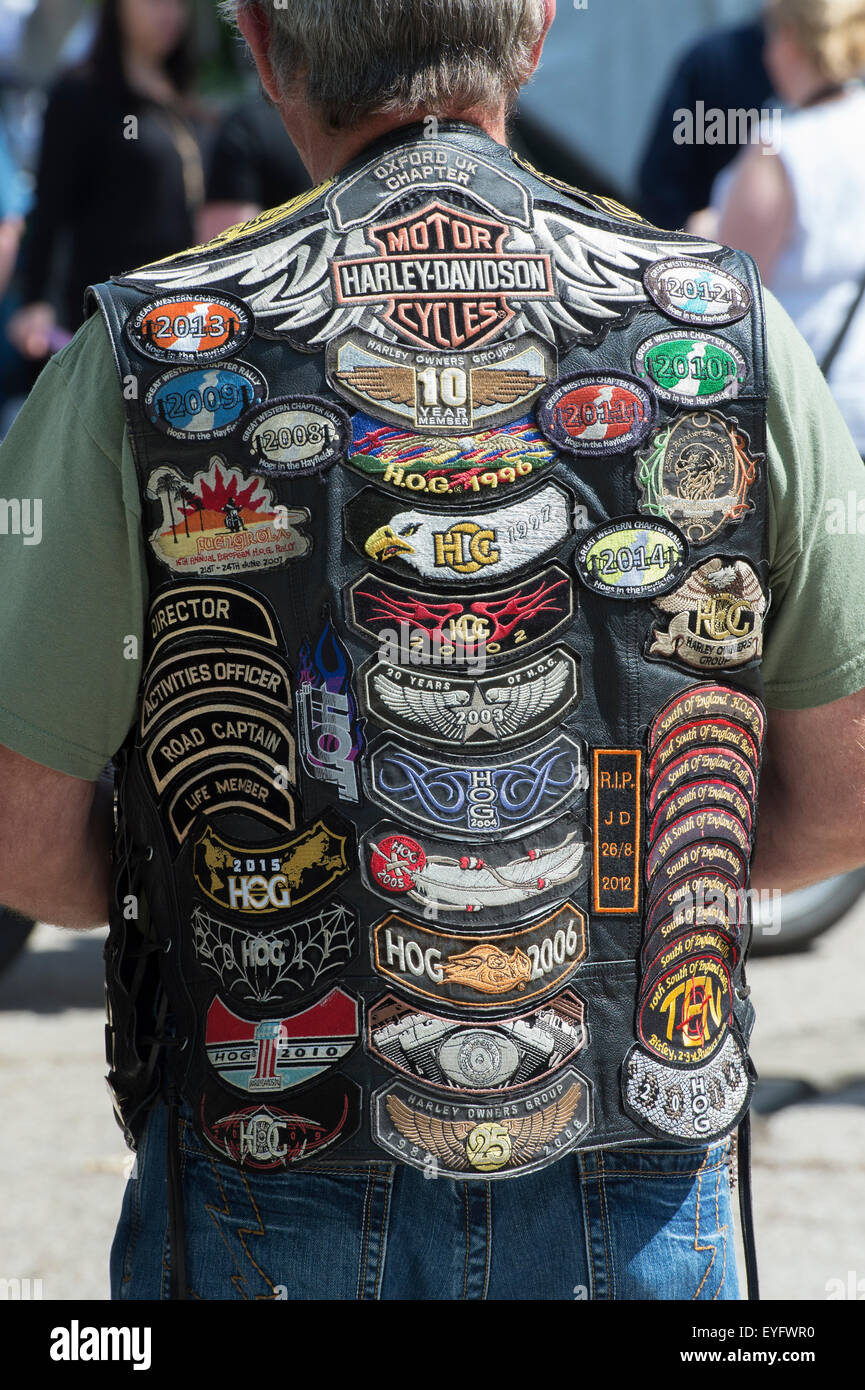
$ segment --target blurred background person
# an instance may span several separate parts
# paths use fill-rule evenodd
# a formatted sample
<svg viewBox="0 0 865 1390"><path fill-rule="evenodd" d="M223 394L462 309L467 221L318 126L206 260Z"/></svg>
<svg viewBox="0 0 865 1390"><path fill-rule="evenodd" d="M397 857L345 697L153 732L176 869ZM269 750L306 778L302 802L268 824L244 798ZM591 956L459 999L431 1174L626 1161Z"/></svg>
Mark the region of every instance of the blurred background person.
<svg viewBox="0 0 865 1390"><path fill-rule="evenodd" d="M182 249L196 241L196 215L204 201L203 121L191 95L195 76L189 0L103 0L92 50L84 63L62 75L51 90L46 108L33 205L19 271L21 307L11 318L8 334L24 357L40 360L56 349L83 322L83 291L87 284Z"/></svg>
<svg viewBox="0 0 865 1390"><path fill-rule="evenodd" d="M262 211L282 204L309 187L309 178L274 106L261 92L231 108L220 123L209 156L206 182L207 202L200 219L199 234L201 240L209 240L227 227L250 219Z"/></svg>
<svg viewBox="0 0 865 1390"><path fill-rule="evenodd" d="M713 195L714 229L701 218L701 232L754 255L766 284L776 294L817 356L860 452L865 456L865 120L865 88L859 79L865 70L865 0L770 0L766 10L766 64L776 90L786 106L778 152L754 145L717 179Z"/></svg>

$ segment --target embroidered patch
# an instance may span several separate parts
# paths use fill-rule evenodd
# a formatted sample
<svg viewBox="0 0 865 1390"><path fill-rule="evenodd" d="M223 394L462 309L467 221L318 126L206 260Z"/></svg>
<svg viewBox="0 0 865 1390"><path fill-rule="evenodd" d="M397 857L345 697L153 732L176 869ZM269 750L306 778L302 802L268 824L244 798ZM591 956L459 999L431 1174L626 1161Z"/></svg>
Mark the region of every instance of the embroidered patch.
<svg viewBox="0 0 865 1390"><path fill-rule="evenodd" d="M148 539L156 558L173 572L183 575L231 574L245 571L275 569L303 558L312 551L312 541L302 528L311 520L307 509L291 509L275 505L272 492L260 478L247 476L217 455L211 458L208 470L196 472L190 480L171 465L162 465L150 473L145 496L162 504L162 520Z"/></svg>
<svg viewBox="0 0 865 1390"><path fill-rule="evenodd" d="M409 835L397 825L381 823L365 835L361 845L361 860L366 884L383 898L400 898L423 908L425 918L462 924L470 917L481 925L512 920L515 906L529 912L573 891L587 876L586 830L581 822L570 819L556 822L539 837L486 847L478 853L421 835Z"/></svg>
<svg viewBox="0 0 865 1390"><path fill-rule="evenodd" d="M417 576L447 584L458 580L465 585L483 585L538 563L560 547L570 533L572 504L569 495L555 485L549 485L504 507L444 513L402 509L372 488L362 490L344 509L346 537L362 557L411 577Z"/></svg>
<svg viewBox="0 0 865 1390"><path fill-rule="evenodd" d="M386 728L411 736L420 732L426 741L456 749L465 746L502 748L516 741L540 735L553 724L561 723L577 705L581 692L578 660L560 646L521 665L478 679L420 672L371 658L360 671L361 697L365 712Z"/></svg>
<svg viewBox="0 0 865 1390"><path fill-rule="evenodd" d="M733 990L729 970L720 958L707 955L697 955L686 959L653 981L647 981L637 1015L637 1033L646 1050L671 1066L698 1066L709 1060L723 1043L732 1016Z"/></svg>
<svg viewBox="0 0 865 1390"><path fill-rule="evenodd" d="M147 621L149 641L148 672L156 653L167 641L206 635L217 639L232 638L246 638L285 650L275 614L267 600L252 591L230 585L187 584L181 585L169 583L157 590L150 603Z"/></svg>
<svg viewBox="0 0 865 1390"><path fill-rule="evenodd" d="M688 335L675 331L655 334L641 344L635 356L635 369L638 377L651 382L658 395L678 405L710 405L737 397L747 378L747 364L742 354L732 343L711 334Z"/></svg>
<svg viewBox="0 0 865 1390"><path fill-rule="evenodd" d="M207 370L192 370L177 368L157 378L148 389L144 398L144 412L151 423L170 437L181 440L212 441L231 434L243 413L267 399L267 385L260 373L246 363L236 362L229 367L219 367Z"/></svg>
<svg viewBox="0 0 865 1390"><path fill-rule="evenodd" d="M205 1029L205 1046L208 1062L228 1086L251 1094L280 1092L308 1083L331 1069L350 1054L360 1040L360 1010L357 1000L335 987L325 998L299 1013L286 1017L255 1021L239 1017L217 997L208 1008Z"/></svg>
<svg viewBox="0 0 865 1390"><path fill-rule="evenodd" d="M261 845L238 845L228 842L208 825L195 843L193 853L193 874L196 884L211 901L246 920L284 914L321 897L350 872L354 863L351 829L328 810L310 826L303 828L293 840Z"/></svg>
<svg viewBox="0 0 865 1390"><path fill-rule="evenodd" d="M256 758L271 769L271 778L282 769L286 780L296 786L295 743L288 727L269 713L254 711L250 705L214 705L207 707L199 706L173 718L159 729L146 746L145 759L155 791L160 795L175 778L201 760L217 757L221 760L231 755Z"/></svg>
<svg viewBox="0 0 865 1390"><path fill-rule="evenodd" d="M637 1045L629 1053L623 1069L623 1090L626 1109L646 1128L663 1136L671 1135L679 1140L705 1143L731 1132L748 1109L753 1085L741 1046L732 1033L728 1035L721 1050L711 1061L691 1071L685 1072L658 1061Z"/></svg>
<svg viewBox="0 0 865 1390"><path fill-rule="evenodd" d="M724 719L713 720L694 720L676 727L653 749L648 768L649 782L653 783L660 773L684 753L693 753L701 748L730 749L749 762L754 772L758 770L760 762L760 751L751 735L740 725ZM701 770L707 773L714 770L705 765Z"/></svg>
<svg viewBox="0 0 865 1390"><path fill-rule="evenodd" d="M651 391L633 377L613 374L581 372L560 379L543 394L537 408L537 419L542 432L557 448L578 456L599 458L622 454L640 445L657 422L657 404Z"/></svg>
<svg viewBox="0 0 865 1390"><path fill-rule="evenodd" d="M751 457L748 436L716 413L701 412L680 417L658 432L637 458L636 479L641 495L640 510L653 516L663 516L678 526L693 545L705 545L727 526L737 524L752 508L748 494L757 477L758 462L763 456Z"/></svg>
<svg viewBox="0 0 865 1390"><path fill-rule="evenodd" d="M140 733L145 739L159 719L189 700L209 701L216 695L244 696L274 707L284 715L291 715L292 703L288 669L277 657L247 648L226 646L182 649L148 670L141 698Z"/></svg>
<svg viewBox="0 0 865 1390"><path fill-rule="evenodd" d="M693 571L675 591L655 600L655 606L673 617L665 629L655 628L647 653L661 660L675 660L695 669L713 669L742 666L760 658L763 644L763 622L768 604L755 571L746 561L738 560L726 565L720 557L714 557Z"/></svg>
<svg viewBox="0 0 865 1390"><path fill-rule="evenodd" d="M723 945L715 944L709 948L733 968L739 956L740 925L737 920L738 906L734 906L732 911L712 903L703 906L695 901L681 902L676 910L667 917L658 909L653 910L652 919L655 925L644 933L644 942L641 954L641 969L647 971L656 964L665 948L682 937L690 939L696 934L716 937Z"/></svg>
<svg viewBox="0 0 865 1390"><path fill-rule="evenodd" d="M350 438L351 426L347 415L340 407L315 397L297 397L278 398L243 424L242 440L251 455L250 471L263 476L288 478L314 475L345 455Z"/></svg>
<svg viewBox="0 0 865 1390"><path fill-rule="evenodd" d="M403 430L433 432L439 440L489 431L526 416L527 410L556 371L556 354L542 339L531 333L475 352L414 353L383 342L379 335L356 332L339 337L329 344L326 361L328 381L334 391L366 414Z"/></svg>
<svg viewBox="0 0 865 1390"><path fill-rule="evenodd" d="M669 858L687 846L703 841L721 840L737 847L746 859L750 859L751 849L750 836L744 824L732 812L712 807L707 807L687 813L664 829L649 850L646 870L649 881Z"/></svg>
<svg viewBox="0 0 865 1390"><path fill-rule="evenodd" d="M589 1128L591 1116L589 1083L570 1067L541 1090L526 1098L465 1104L437 1100L398 1082L374 1095L373 1137L379 1145L399 1160L421 1170L464 1179L506 1177L513 1173L523 1174L541 1169L573 1150Z"/></svg>
<svg viewBox="0 0 865 1390"><path fill-rule="evenodd" d="M677 726L697 718L706 719L726 718L740 723L751 733L758 745L762 745L765 726L765 711L761 703L754 697L729 687L712 684L694 686L676 696L661 710L652 722L649 733L649 745L652 749Z"/></svg>
<svg viewBox="0 0 865 1390"><path fill-rule="evenodd" d="M418 1011L391 995L386 995L369 1010L367 1021L368 1049L390 1067L435 1088L477 1092L510 1092L548 1077L578 1054L588 1044L584 1003L573 991L564 991L546 1005L515 1018L469 1024Z"/></svg>
<svg viewBox="0 0 865 1390"><path fill-rule="evenodd" d="M253 317L248 306L233 296L208 292L197 294L189 289L183 298L168 293L150 301L130 316L125 325L127 338L136 350L158 361L205 365L236 354L248 341L253 331Z"/></svg>
<svg viewBox="0 0 865 1390"><path fill-rule="evenodd" d="M687 560L689 546L679 531L663 522L649 521L642 517L625 517L594 529L578 547L574 557L577 575L589 590L603 597L630 601L654 597L667 592L679 582Z"/></svg>
<svg viewBox="0 0 865 1390"><path fill-rule="evenodd" d="M274 764L248 758L244 760L220 760L216 766L205 765L178 789L168 803L167 818L172 831L178 841L183 843L199 816L219 813L243 813L272 823L285 830L294 830L296 822L296 805L293 793L284 782Z"/></svg>
<svg viewBox="0 0 865 1390"><path fill-rule="evenodd" d="M684 786L710 778L722 778L733 783L742 790L753 807L756 802L757 781L753 764L753 754L749 752L746 758L730 750L711 746L702 750L674 758L667 762L651 786L649 794L649 805L652 810L663 800Z"/></svg>
<svg viewBox="0 0 865 1390"><path fill-rule="evenodd" d="M706 955L718 957L731 972L738 961L739 950L732 937L723 930L714 930L709 927L702 926L664 935L660 932L654 933L644 944L642 955L644 979L640 992L642 997L650 993L655 981L686 959Z"/></svg>
<svg viewBox="0 0 865 1390"><path fill-rule="evenodd" d="M359 801L357 762L362 744L355 703L351 688L351 664L347 653L337 636L330 618L327 614L324 627L314 648L309 640L304 640L298 655L297 674L298 731L303 763L308 775L317 781L335 785L342 800Z"/></svg>
<svg viewBox="0 0 865 1390"><path fill-rule="evenodd" d="M383 919L374 927L374 967L380 975L395 982L405 993L457 1006L490 1009L546 998L569 979L587 954L586 915L570 901L549 916L522 928L512 927L503 933L484 936L446 933L419 924L394 913Z"/></svg>
<svg viewBox="0 0 865 1390"><path fill-rule="evenodd" d="M484 757L475 762L456 761L451 758L431 761L404 745L388 739L380 740L371 749L368 769L369 795L394 813L425 828L461 836L465 832L506 838L521 833L532 833L573 805L585 789L585 771L582 744L563 733L545 743L528 747L521 758L515 752L503 758Z"/></svg>
<svg viewBox="0 0 865 1390"><path fill-rule="evenodd" d="M715 925L733 934L737 933L741 924L741 885L727 871L698 868L697 872L688 869L664 889L647 908L643 933L647 939L657 930L664 929L668 921L673 923L668 933L674 935L685 928Z"/></svg>
<svg viewBox="0 0 865 1390"><path fill-rule="evenodd" d="M671 258L650 266L644 276L644 287L659 308L670 317L684 323L699 326L723 326L738 321L751 311L753 300L751 291L740 279L714 264L689 258Z"/></svg>
<svg viewBox="0 0 865 1390"><path fill-rule="evenodd" d="M529 416L512 424L453 439L424 436L385 425L365 415L355 415L353 423L354 442L348 459L352 467L365 476L373 476L382 484L406 491L437 496L477 494L501 488L507 493L519 482L524 482L556 460L556 454L542 438Z"/></svg>
<svg viewBox="0 0 865 1390"><path fill-rule="evenodd" d="M647 909L659 899L665 899L666 892L676 881L687 877L722 872L741 888L747 880L747 860L736 847L725 842L702 841L688 845L660 864L649 883L647 891Z"/></svg>
<svg viewBox="0 0 865 1390"><path fill-rule="evenodd" d="M593 889L593 911L599 914L630 915L639 911L642 790L641 789L642 750L593 749L592 755L593 852L594 858Z"/></svg>
<svg viewBox="0 0 865 1390"><path fill-rule="evenodd" d="M257 933L250 926L238 927L216 917L204 904L194 904L190 919L191 937L196 963L217 975L222 990L239 1004L260 1009L295 1002L298 994L308 996L319 991L327 980L350 964L358 950L357 919L352 911L336 899L315 914L287 925L269 926ZM268 899L282 896L282 884L269 888L273 875L265 862L264 880ZM257 864L266 861L266 856L252 855ZM246 880L247 902L251 903L248 874ZM251 891L261 898L261 885Z"/></svg>
<svg viewBox="0 0 865 1390"><path fill-rule="evenodd" d="M731 782L715 779L693 783L663 800L658 806L649 827L649 841L653 842L684 815L710 807L722 809L736 815L750 835L753 822L752 804L740 789Z"/></svg>
<svg viewBox="0 0 865 1390"><path fill-rule="evenodd" d="M359 1128L361 1112L361 1090L355 1083L343 1077L333 1077L297 1097L292 1111L271 1103L231 1110L227 1096L207 1090L202 1098L201 1121L203 1134L221 1157L243 1168L263 1172L283 1170L350 1137Z"/></svg>
<svg viewBox="0 0 865 1390"><path fill-rule="evenodd" d="M572 620L575 608L573 586L565 571L553 564L534 578L469 600L458 595L445 596L406 590L368 572L345 591L346 621L353 632L378 646L381 658L403 666L428 666L491 663L528 651L549 640Z"/></svg>

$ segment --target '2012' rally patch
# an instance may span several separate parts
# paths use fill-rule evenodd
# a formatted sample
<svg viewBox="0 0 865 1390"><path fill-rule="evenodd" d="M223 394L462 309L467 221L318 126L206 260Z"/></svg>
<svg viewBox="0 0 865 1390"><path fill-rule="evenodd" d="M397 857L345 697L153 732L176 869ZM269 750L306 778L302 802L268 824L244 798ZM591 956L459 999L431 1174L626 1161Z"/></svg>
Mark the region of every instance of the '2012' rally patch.
<svg viewBox="0 0 865 1390"><path fill-rule="evenodd" d="M250 472L267 477L287 478L312 476L345 456L351 431L350 421L342 408L314 397L292 397L275 399L242 423L242 441L250 453Z"/></svg>
<svg viewBox="0 0 865 1390"><path fill-rule="evenodd" d="M238 1016L217 997L208 1008L205 1029L205 1049L209 1063L227 1085L250 1094L279 1092L303 1085L330 1070L351 1053L360 1041L360 1010L357 1000L335 987L325 998L296 1014L281 1018L250 1020Z"/></svg>
<svg viewBox="0 0 865 1390"><path fill-rule="evenodd" d="M544 393L537 406L537 419L542 432L557 448L578 456L599 458L623 453L640 445L657 422L657 404L652 393L643 383L630 376L584 372L562 378Z"/></svg>
<svg viewBox="0 0 865 1390"><path fill-rule="evenodd" d="M231 434L243 414L267 398L267 385L260 373L246 363L236 362L230 366L193 370L180 367L161 375L149 387L144 398L144 412L151 423L170 437L181 440L212 441Z"/></svg>
<svg viewBox="0 0 865 1390"><path fill-rule="evenodd" d="M127 337L134 348L157 361L206 365L236 354L249 341L254 325L252 312L243 302L233 296L205 291L198 295L193 291L186 291L186 297L168 294L149 301L127 319L125 329Z"/></svg>
<svg viewBox="0 0 865 1390"><path fill-rule="evenodd" d="M681 579L688 557L688 545L683 535L669 523L638 516L620 518L592 531L578 547L575 556L576 573L586 587L600 596L628 601L650 598L670 592Z"/></svg>
<svg viewBox="0 0 865 1390"><path fill-rule="evenodd" d="M750 289L733 274L712 263L688 258L670 258L651 265L644 274L644 285L649 295L665 314L682 322L698 326L722 326L738 321L750 311L753 301Z"/></svg>

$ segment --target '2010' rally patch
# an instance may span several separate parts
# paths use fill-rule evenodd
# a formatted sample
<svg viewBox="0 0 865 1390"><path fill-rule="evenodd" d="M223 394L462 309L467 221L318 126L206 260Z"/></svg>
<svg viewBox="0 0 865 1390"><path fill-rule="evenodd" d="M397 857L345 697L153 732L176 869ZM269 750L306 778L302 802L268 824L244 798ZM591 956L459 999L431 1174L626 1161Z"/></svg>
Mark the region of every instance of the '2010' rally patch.
<svg viewBox="0 0 865 1390"><path fill-rule="evenodd" d="M538 403L537 418L542 432L556 447L578 456L599 457L623 453L638 446L653 428L657 418L657 405L651 391L639 381L629 376L607 375L587 372L565 377L545 392Z"/></svg>
<svg viewBox="0 0 865 1390"><path fill-rule="evenodd" d="M147 390L144 399L144 410L149 422L175 440L212 441L226 436L234 430L241 415L267 398L267 386L261 374L244 362L236 362L230 366L199 370L176 368L158 377Z"/></svg>
<svg viewBox="0 0 865 1390"><path fill-rule="evenodd" d="M235 1014L217 996L208 1008L205 1033L205 1047L209 1063L228 1085L250 1094L279 1092L306 1084L334 1067L354 1049L360 1039L360 1013L357 1001L336 987L322 1000L297 1014L288 1017L249 1021Z"/></svg>
<svg viewBox="0 0 865 1390"><path fill-rule="evenodd" d="M253 332L253 314L243 302L233 296L205 291L200 296L188 291L185 298L167 294L151 300L130 316L125 325L126 335L134 348L157 361L205 365L235 354L246 344Z"/></svg>
<svg viewBox="0 0 865 1390"><path fill-rule="evenodd" d="M747 377L747 365L743 356L733 344L711 334L688 335L674 331L654 335L645 341L637 351L635 362L637 375L651 382L658 395L677 404L699 404L704 406L735 398L739 393Z"/></svg>

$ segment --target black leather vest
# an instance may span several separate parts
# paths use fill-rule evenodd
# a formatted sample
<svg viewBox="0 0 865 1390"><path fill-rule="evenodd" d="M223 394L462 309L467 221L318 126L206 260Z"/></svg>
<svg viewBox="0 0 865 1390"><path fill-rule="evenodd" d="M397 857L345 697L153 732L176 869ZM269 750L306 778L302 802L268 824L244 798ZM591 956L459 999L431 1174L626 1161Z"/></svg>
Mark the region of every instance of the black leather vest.
<svg viewBox="0 0 865 1390"><path fill-rule="evenodd" d="M763 731L759 662L768 597L764 339L760 286L751 260L730 250L652 227L623 207L548 180L471 126L405 129L368 151L335 180L201 247L93 290L112 337L139 475L151 586L138 722L119 758L115 901L107 951L110 1079L131 1143L156 1093L160 1059L214 1155L254 1173L389 1158L460 1179L520 1176L578 1149L645 1142L702 1143L731 1131L750 1103L747 889Z"/></svg>

